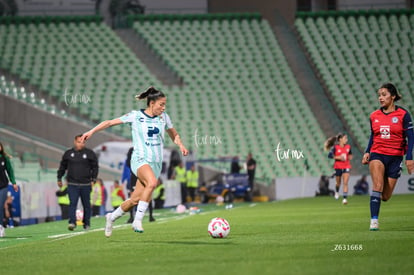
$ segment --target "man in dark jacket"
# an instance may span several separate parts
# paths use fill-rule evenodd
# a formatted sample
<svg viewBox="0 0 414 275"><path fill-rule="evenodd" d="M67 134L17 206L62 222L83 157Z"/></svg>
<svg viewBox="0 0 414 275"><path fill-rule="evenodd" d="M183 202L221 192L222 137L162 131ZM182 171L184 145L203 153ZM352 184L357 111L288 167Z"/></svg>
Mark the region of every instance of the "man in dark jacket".
<svg viewBox="0 0 414 275"><path fill-rule="evenodd" d="M72 231L76 228L76 209L79 198L80 198L82 203L84 212L83 219L83 225L85 230L90 229L90 222L91 210L90 201L91 185L97 177L98 173L98 161L96 155L92 150L85 148L85 144L81 139L81 135L76 135L74 141L74 147L68 150L63 154L60 166L57 172L57 183L60 188L62 185L62 178L67 172L68 192L70 202L69 209L69 222L68 229Z"/></svg>

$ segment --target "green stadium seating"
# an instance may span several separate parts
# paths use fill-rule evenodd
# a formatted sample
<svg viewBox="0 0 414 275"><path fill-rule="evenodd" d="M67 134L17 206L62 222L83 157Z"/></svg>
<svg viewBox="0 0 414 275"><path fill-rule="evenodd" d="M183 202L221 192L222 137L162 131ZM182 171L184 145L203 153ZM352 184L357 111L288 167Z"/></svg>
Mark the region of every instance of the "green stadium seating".
<svg viewBox="0 0 414 275"><path fill-rule="evenodd" d="M303 161L277 161L275 150L279 141L284 149L302 149L311 167L309 173L319 175L330 171L329 164L321 150L324 139L322 132L309 108L303 95L286 61L267 21L255 17L238 19L220 18L207 19L203 15L197 20L155 18L145 16L134 18L132 25L135 30L162 59L168 65L184 80L185 86L175 93L169 93L169 112L177 122L178 129L188 137L192 138L197 128L199 134L211 136L220 136L223 146L198 146L197 157L208 158L215 156L228 156L244 154L251 150L259 163L258 176L272 178L277 177L302 175L304 167ZM217 168L222 169L224 164L216 164ZM257 115L265 118L257 119Z"/></svg>
<svg viewBox="0 0 414 275"><path fill-rule="evenodd" d="M132 16L129 20L131 25L153 50L183 81L184 86L165 87L131 51L110 28L97 19L78 18L66 19L52 18L0 19L0 40L5 42L0 49L0 67L26 80L62 103L66 103L64 94L71 96L89 95L92 101L89 105L81 104L70 104L81 115L95 121L117 117L129 110L138 108L132 96L153 84L168 93L168 111L186 144L195 151L197 158L211 158L222 156L246 155L250 150L258 162L257 177L268 180L278 177L303 175L304 160L292 160L278 161L275 151L279 143L284 150L293 149L302 150L309 166L308 174L315 176L330 173L332 169L322 149L325 138L310 109L267 21L256 14L221 14L217 15L166 15ZM202 144L196 147L194 137L196 129L199 135L220 138L221 144ZM117 133L130 137L129 127L124 127ZM230 165L216 164L216 168L228 170ZM7 94L15 93L19 97L19 92L12 89ZM30 95L29 102L38 101ZM323 38L319 36L319 42L322 46ZM167 145L173 145L167 137ZM318 33L315 25L313 35ZM60 112L56 106L53 112Z"/></svg>

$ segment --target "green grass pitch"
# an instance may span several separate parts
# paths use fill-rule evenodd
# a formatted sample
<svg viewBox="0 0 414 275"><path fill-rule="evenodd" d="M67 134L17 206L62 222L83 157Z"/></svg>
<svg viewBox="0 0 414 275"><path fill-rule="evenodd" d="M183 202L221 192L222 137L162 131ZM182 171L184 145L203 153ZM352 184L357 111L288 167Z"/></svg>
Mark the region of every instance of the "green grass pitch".
<svg viewBox="0 0 414 275"><path fill-rule="evenodd" d="M380 216L380 232L369 232L369 197L349 197L349 205L343 206L341 201L322 197L253 204L243 203L235 204L233 209L226 210L221 206L210 205L200 206L202 212L196 215L176 214L169 210L158 211L155 223L144 222L145 233L139 234L132 231L129 225L125 225L126 216L116 222L119 227L114 230L111 238L105 238L103 232L104 218L92 218L92 230L85 232L78 227L74 234L66 230L66 222L55 222L16 228L6 230L7 236L0 241L1 274L206 274L407 274L414 274L414 195L395 195L390 201L382 204ZM207 225L210 219L217 216L228 219L232 230L227 239L212 239L207 232Z"/></svg>

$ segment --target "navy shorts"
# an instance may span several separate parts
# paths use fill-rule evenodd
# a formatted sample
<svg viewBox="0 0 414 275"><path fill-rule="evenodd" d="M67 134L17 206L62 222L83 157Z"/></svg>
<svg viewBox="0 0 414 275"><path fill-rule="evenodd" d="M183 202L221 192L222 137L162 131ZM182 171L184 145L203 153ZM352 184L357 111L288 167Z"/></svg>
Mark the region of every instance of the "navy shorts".
<svg viewBox="0 0 414 275"><path fill-rule="evenodd" d="M385 176L391 178L397 179L399 178L401 174L402 166L403 156L394 156L386 155L375 153L371 153L370 156L370 161L374 160L378 160L382 162L384 164L385 170Z"/></svg>
<svg viewBox="0 0 414 275"><path fill-rule="evenodd" d="M335 176L341 177L339 176L341 176L345 173L350 173L350 168L345 168L347 169L335 169Z"/></svg>

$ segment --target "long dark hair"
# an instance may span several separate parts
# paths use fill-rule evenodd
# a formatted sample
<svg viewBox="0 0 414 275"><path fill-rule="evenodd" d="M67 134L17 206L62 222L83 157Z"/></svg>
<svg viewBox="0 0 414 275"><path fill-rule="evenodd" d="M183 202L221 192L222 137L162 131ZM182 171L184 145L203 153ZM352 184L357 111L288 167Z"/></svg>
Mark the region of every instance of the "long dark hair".
<svg viewBox="0 0 414 275"><path fill-rule="evenodd" d="M166 97L164 93L162 91L158 90L151 86L144 92L135 96L135 97L137 100L141 100L147 98L147 106L149 106L151 101L155 101L159 99L160 98Z"/></svg>
<svg viewBox="0 0 414 275"><path fill-rule="evenodd" d="M0 154L1 154L6 157L11 158L11 156L6 152L2 143L0 141L0 148L1 146L0 150Z"/></svg>
<svg viewBox="0 0 414 275"><path fill-rule="evenodd" d="M378 90L383 88L387 89L391 96L395 96L394 102L395 101L397 101L401 99L402 98L395 85L391 83L385 83L381 85Z"/></svg>
<svg viewBox="0 0 414 275"><path fill-rule="evenodd" d="M324 145L324 149L327 151L330 150L335 143L339 142L339 140L347 134L344 133L339 133L335 136L330 137L325 141Z"/></svg>

